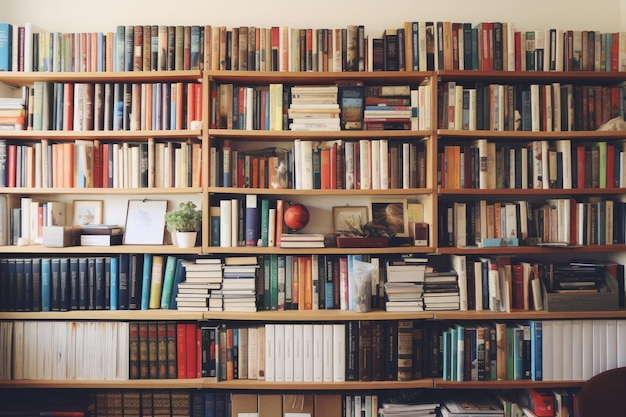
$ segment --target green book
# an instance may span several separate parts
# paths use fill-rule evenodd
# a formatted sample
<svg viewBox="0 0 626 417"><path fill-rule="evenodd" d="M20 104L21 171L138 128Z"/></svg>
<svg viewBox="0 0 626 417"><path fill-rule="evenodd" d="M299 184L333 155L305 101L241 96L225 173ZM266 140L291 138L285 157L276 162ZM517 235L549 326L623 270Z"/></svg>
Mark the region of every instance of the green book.
<svg viewBox="0 0 626 417"><path fill-rule="evenodd" d="M278 255L272 254L270 257L270 310L278 310Z"/></svg>
<svg viewBox="0 0 626 417"><path fill-rule="evenodd" d="M268 246L269 236L269 211L270 205L268 199L261 199L261 225L260 229L261 239L261 246L266 247Z"/></svg>
<svg viewBox="0 0 626 417"><path fill-rule="evenodd" d="M176 267L176 257L172 255L168 255L166 261L165 267L165 271L163 277L163 283L161 295L161 309L168 309L170 304L170 300L172 292L174 280L175 271Z"/></svg>

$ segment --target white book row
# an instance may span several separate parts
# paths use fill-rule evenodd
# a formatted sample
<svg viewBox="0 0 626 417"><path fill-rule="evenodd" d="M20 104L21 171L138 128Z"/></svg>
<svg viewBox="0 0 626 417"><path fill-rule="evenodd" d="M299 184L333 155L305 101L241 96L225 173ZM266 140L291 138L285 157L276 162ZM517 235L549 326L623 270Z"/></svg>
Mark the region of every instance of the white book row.
<svg viewBox="0 0 626 417"><path fill-rule="evenodd" d="M3 362L0 368L0 380L10 379L19 380L30 379L53 380L127 380L129 376L129 330L127 322L14 321L1 321L0 326L0 351Z"/></svg>
<svg viewBox="0 0 626 417"><path fill-rule="evenodd" d="M280 382L345 382L345 357L346 351L344 323L293 324L289 323L267 323L265 327L265 380Z"/></svg>
<svg viewBox="0 0 626 417"><path fill-rule="evenodd" d="M586 380L606 370L626 366L626 351L623 347L626 343L626 320L610 319L570 319L565 320L543 320L542 343L542 360L543 380Z"/></svg>

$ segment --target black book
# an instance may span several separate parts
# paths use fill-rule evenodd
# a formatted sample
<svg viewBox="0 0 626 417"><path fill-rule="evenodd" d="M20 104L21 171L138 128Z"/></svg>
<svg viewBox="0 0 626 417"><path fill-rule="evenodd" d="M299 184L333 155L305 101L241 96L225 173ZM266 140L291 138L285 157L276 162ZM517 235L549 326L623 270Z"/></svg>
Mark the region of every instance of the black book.
<svg viewBox="0 0 626 417"><path fill-rule="evenodd" d="M32 311L41 311L41 258L34 258L31 260L32 266L32 285L33 289L32 300ZM4 277L1 267L0 268L0 276Z"/></svg>
<svg viewBox="0 0 626 417"><path fill-rule="evenodd" d="M129 254L128 285L128 310L136 310L141 308L142 287L143 275L143 266L144 260L142 254Z"/></svg>
<svg viewBox="0 0 626 417"><path fill-rule="evenodd" d="M385 368L385 380L390 381L398 381L398 345L397 341L398 333L398 325L396 320L389 320L385 322L386 355Z"/></svg>
<svg viewBox="0 0 626 417"><path fill-rule="evenodd" d="M371 320L362 320L358 322L358 353L357 357L358 361L358 375L360 381L372 381L373 377L373 353L372 349L373 347L372 330L373 324Z"/></svg>
<svg viewBox="0 0 626 417"><path fill-rule="evenodd" d="M110 309L110 298L111 276L111 257L105 257L104 260L104 309Z"/></svg>
<svg viewBox="0 0 626 417"><path fill-rule="evenodd" d="M51 311L60 311L60 291L61 287L60 278L60 268L61 258L52 258L51 263L51 269L50 292L50 307ZM23 268L23 262L18 262L18 268Z"/></svg>
<svg viewBox="0 0 626 417"><path fill-rule="evenodd" d="M385 336L385 321L375 320L372 323L372 381L384 381L385 379L386 351Z"/></svg>
<svg viewBox="0 0 626 417"><path fill-rule="evenodd" d="M103 256L94 258L95 286L95 309L100 310L105 309L105 265Z"/></svg>
<svg viewBox="0 0 626 417"><path fill-rule="evenodd" d="M118 287L118 310L129 310L129 279L128 275L129 265L129 254L120 254L119 257Z"/></svg>
<svg viewBox="0 0 626 417"><path fill-rule="evenodd" d="M348 321L346 324L346 381L359 381L359 358L358 358L360 346L359 333L359 321Z"/></svg>
<svg viewBox="0 0 626 417"><path fill-rule="evenodd" d="M59 292L59 305L60 311L68 311L71 309L70 296L70 289L71 291L70 282L70 274L69 259L65 258L61 258L60 261Z"/></svg>
<svg viewBox="0 0 626 417"><path fill-rule="evenodd" d="M96 309L95 305L96 293L95 263L95 258L87 258L87 285L88 307L89 310L94 310Z"/></svg>
<svg viewBox="0 0 626 417"><path fill-rule="evenodd" d="M69 279L69 292L70 310L78 310L80 305L79 286L79 258L69 258L69 268L70 272Z"/></svg>
<svg viewBox="0 0 626 417"><path fill-rule="evenodd" d="M78 261L78 310L84 310L88 309L89 296L88 279L88 262L87 258L79 258ZM53 258L53 266L55 260Z"/></svg>

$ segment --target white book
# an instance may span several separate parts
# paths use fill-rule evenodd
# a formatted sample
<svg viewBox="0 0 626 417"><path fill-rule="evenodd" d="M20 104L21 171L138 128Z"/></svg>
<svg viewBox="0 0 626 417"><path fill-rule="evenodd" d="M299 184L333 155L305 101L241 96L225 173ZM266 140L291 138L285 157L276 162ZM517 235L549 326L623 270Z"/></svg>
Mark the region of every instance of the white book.
<svg viewBox="0 0 626 417"><path fill-rule="evenodd" d="M410 170L411 172L410 163L411 165L410 156L410 143L403 143L402 146L402 189L410 189Z"/></svg>
<svg viewBox="0 0 626 417"><path fill-rule="evenodd" d="M258 363L257 359L258 351L258 334L257 327L252 326L248 328L248 344L247 357L248 355L247 364L247 374L249 380L254 380L258 379Z"/></svg>
<svg viewBox="0 0 626 417"><path fill-rule="evenodd" d="M345 331L345 323L334 323L332 326L333 350L332 354L333 358L333 365L332 380L335 382L345 382L345 358L346 354Z"/></svg>
<svg viewBox="0 0 626 417"><path fill-rule="evenodd" d="M300 323L294 323L293 326L293 382L303 382L304 355L303 336L304 338L303 330L304 324Z"/></svg>
<svg viewBox="0 0 626 417"><path fill-rule="evenodd" d="M291 323L283 324L284 328L284 346L283 350L284 354L284 382L294 382L294 324Z"/></svg>
<svg viewBox="0 0 626 417"><path fill-rule="evenodd" d="M276 347L275 338L275 329L276 325L268 322L265 326L265 380L271 382L276 381L275 376L275 351Z"/></svg>
<svg viewBox="0 0 626 417"><path fill-rule="evenodd" d="M557 141L556 146L557 152L562 152L562 162L563 170L562 174L563 182L563 189L572 189L572 154L571 156L572 149L571 144L571 140L567 139L562 139Z"/></svg>
<svg viewBox="0 0 626 417"><path fill-rule="evenodd" d="M483 310L482 297L483 286L482 285L482 279L477 279L482 276L482 266L480 261L474 261L473 264L475 280L475 294L468 294L468 297L473 296L475 300L475 308L477 312Z"/></svg>
<svg viewBox="0 0 626 417"><path fill-rule="evenodd" d="M561 106L561 88L560 83L557 82L552 84L553 110L553 131L561 131L561 119L562 115Z"/></svg>
<svg viewBox="0 0 626 417"><path fill-rule="evenodd" d="M543 327L542 332L542 366L543 380L547 381L554 380L553 365L552 355L553 347L553 320L544 320L542 324Z"/></svg>
<svg viewBox="0 0 626 417"><path fill-rule="evenodd" d="M379 142L379 159L380 163L379 166L380 185L380 189L389 189L389 156L388 139L380 139Z"/></svg>
<svg viewBox="0 0 626 417"><path fill-rule="evenodd" d="M573 337L572 320L561 320L563 330L562 332L563 338L562 336L563 343L562 341L563 350L561 354L562 356L562 364L563 368L562 377L563 380L573 380L573 351L571 347L573 342Z"/></svg>
<svg viewBox="0 0 626 417"><path fill-rule="evenodd" d="M583 320L578 319L574 319L572 322L572 344L571 342L572 350L572 371L571 380L583 380L583 375L582 369L583 359L582 345L583 343L582 336Z"/></svg>
<svg viewBox="0 0 626 417"><path fill-rule="evenodd" d="M302 327L302 352L303 363L302 370L303 382L312 382L314 379L314 367L315 355L318 349L316 347L318 343L317 340L321 340L321 327L320 330L320 334L318 339L314 339L315 330L313 324L303 324ZM321 351L321 343L320 341L319 352ZM321 353L320 354L321 359Z"/></svg>
<svg viewBox="0 0 626 417"><path fill-rule="evenodd" d="M301 189L309 190L313 189L313 165L312 161L313 147L313 141L301 141L300 146L300 153L301 159L300 163L301 183Z"/></svg>
<svg viewBox="0 0 626 417"><path fill-rule="evenodd" d="M268 247L274 247L275 245L276 231L276 208L269 208L268 213Z"/></svg>
<svg viewBox="0 0 626 417"><path fill-rule="evenodd" d="M474 141L473 146L478 149L479 162L480 166L479 177L479 189L487 189L489 181L488 176L488 162L487 139L478 139Z"/></svg>
<svg viewBox="0 0 626 417"><path fill-rule="evenodd" d="M593 343L594 331L593 320L583 320L582 333L582 356L582 364L583 380L587 380L593 376L593 356L594 358Z"/></svg>
<svg viewBox="0 0 626 417"><path fill-rule="evenodd" d="M221 199L219 205L220 203L220 247L229 247L233 246L232 235L230 232L231 231L232 217L232 201L228 199Z"/></svg>
<svg viewBox="0 0 626 417"><path fill-rule="evenodd" d="M231 198L231 221L230 225L231 239L231 246L240 246L240 242L238 241L239 231L239 210L240 200L236 198ZM230 229L219 229L221 231ZM220 232L220 237L222 233Z"/></svg>
<svg viewBox="0 0 626 417"><path fill-rule="evenodd" d="M293 146L294 171L294 179L295 177L294 186L295 189L303 189L302 182L302 141L299 139L295 139Z"/></svg>
<svg viewBox="0 0 626 417"><path fill-rule="evenodd" d="M618 344L617 333L617 319L606 319L606 369L613 369L617 367ZM623 345L620 349L624 349Z"/></svg>
<svg viewBox="0 0 626 417"><path fill-rule="evenodd" d="M344 147L345 167L345 189L355 189L354 176L355 171L354 160L354 144L350 142L346 142Z"/></svg>
<svg viewBox="0 0 626 417"><path fill-rule="evenodd" d="M257 342L258 352L257 359L258 365L257 380L265 380L266 368L266 364L265 359L266 355L265 351L266 341L266 331L265 326L262 325L257 328Z"/></svg>
<svg viewBox="0 0 626 417"><path fill-rule="evenodd" d="M563 348L563 328L562 321L558 320L554 320L552 329L553 341L552 358L553 368L553 380L563 380L563 364L562 360Z"/></svg>
<svg viewBox="0 0 626 417"><path fill-rule="evenodd" d="M541 116L540 101L539 84L531 84L530 89L531 111L531 131L535 132L540 131L540 122Z"/></svg>
<svg viewBox="0 0 626 417"><path fill-rule="evenodd" d="M22 197L21 200L21 230L20 228L21 233L18 239L18 246L23 246L31 244L30 227L30 214L32 198L28 197Z"/></svg>
<svg viewBox="0 0 626 417"><path fill-rule="evenodd" d="M380 184L381 184L380 178L381 172L380 161L381 157L380 148L380 141L376 139L370 140L371 164L371 187L373 190L377 190L381 188Z"/></svg>
<svg viewBox="0 0 626 417"><path fill-rule="evenodd" d="M607 356L606 357L607 346L606 331L607 319L592 319L593 327L593 344L592 349L593 349L592 372L594 376L606 370Z"/></svg>
<svg viewBox="0 0 626 417"><path fill-rule="evenodd" d="M626 349L622 348L626 345L626 320L622 319L617 320L617 344L620 348L617 351L617 367L622 367L626 366Z"/></svg>
<svg viewBox="0 0 626 417"><path fill-rule="evenodd" d="M250 379L248 373L248 366L249 334L249 329L245 327L240 327L238 330L238 349L237 364L239 372L238 377L240 379Z"/></svg>
<svg viewBox="0 0 626 417"><path fill-rule="evenodd" d="M275 323L274 326L274 381L279 382L285 381L285 324L281 323Z"/></svg>
<svg viewBox="0 0 626 417"><path fill-rule="evenodd" d="M359 167L360 189L371 189L371 161L369 145L370 145L370 140L363 139L359 141L359 160L360 162Z"/></svg>
<svg viewBox="0 0 626 417"><path fill-rule="evenodd" d="M324 378L324 335L323 324L312 324L312 335L313 355L312 366L313 370L312 375L314 382L323 382ZM305 363L305 381L307 381L306 376L307 376L306 369L306 361ZM306 354L304 359L306 360Z"/></svg>
<svg viewBox="0 0 626 417"><path fill-rule="evenodd" d="M333 324L329 323L323 323L322 326L323 351L322 356L322 382L332 382L334 377L333 370L334 357L333 328Z"/></svg>

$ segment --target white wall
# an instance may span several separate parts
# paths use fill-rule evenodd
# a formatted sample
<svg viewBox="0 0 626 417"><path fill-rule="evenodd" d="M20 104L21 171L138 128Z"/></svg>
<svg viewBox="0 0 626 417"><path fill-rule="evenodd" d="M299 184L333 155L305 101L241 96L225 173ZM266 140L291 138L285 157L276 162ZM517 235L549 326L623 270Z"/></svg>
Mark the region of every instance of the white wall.
<svg viewBox="0 0 626 417"><path fill-rule="evenodd" d="M444 20L477 23L483 21L510 21L521 30L556 28L576 30L626 31L626 0L386 0L315 0L311 1L295 0L236 0L106 0L97 2L86 0L1 0L0 5L0 20L15 24L30 22L50 31L72 32L87 31L111 31L116 25L153 24L207 24L233 26L258 26L267 27L281 25L293 27L340 27L349 24L365 24L366 34L379 35L387 27L397 27L404 21Z"/></svg>

